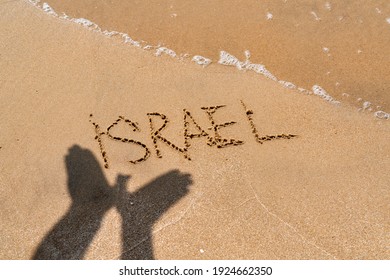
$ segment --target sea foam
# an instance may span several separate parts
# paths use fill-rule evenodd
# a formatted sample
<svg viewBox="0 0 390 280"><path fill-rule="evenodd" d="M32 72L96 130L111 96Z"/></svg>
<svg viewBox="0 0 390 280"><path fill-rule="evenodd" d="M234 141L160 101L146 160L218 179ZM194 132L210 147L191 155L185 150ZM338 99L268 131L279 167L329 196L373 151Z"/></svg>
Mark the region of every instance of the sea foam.
<svg viewBox="0 0 390 280"><path fill-rule="evenodd" d="M190 56L187 54L178 56L175 51L166 47L160 45L156 46L148 45L144 45L139 41L133 40L128 34L116 31L102 30L96 23L84 18L71 18L63 12L60 16L48 3L44 2L40 5L40 0L27 0L27 2L51 16L78 24L94 32L98 32L107 37L112 37L119 36L124 43L146 50L154 50L157 57L165 54L173 58L183 59ZM239 70L250 70L258 74L260 74L274 81L276 81L284 87L300 93L310 95L312 94L318 96L332 104L340 104L340 101L336 100L331 96L319 85L315 85L312 87L312 91L297 86L290 82L277 79L264 65L253 63L249 60L250 56L250 51L248 50L244 51L246 59L242 61L227 52L222 50L220 53L218 64L229 66L234 66ZM212 63L211 59L198 55L192 57L191 61L204 67ZM373 113L376 118L390 120L390 114L383 111L375 111ZM359 110L364 111L372 111L370 105L372 104L367 101ZM311 13L317 21L322 20L313 10ZM270 20L273 16L270 12L268 16ZM324 47L323 50L328 53L329 49ZM390 25L390 18L386 18L386 20ZM329 4L329 9L331 8Z"/></svg>
<svg viewBox="0 0 390 280"><path fill-rule="evenodd" d="M235 66L237 69L242 70L251 70L259 74L261 74L272 80L277 81L277 79L271 72L266 69L264 65L251 63L249 59L250 58L250 54L249 49L245 51L246 60L244 61L240 61L239 59L225 51L221 51L220 54L220 58L218 62L220 64L228 66Z"/></svg>

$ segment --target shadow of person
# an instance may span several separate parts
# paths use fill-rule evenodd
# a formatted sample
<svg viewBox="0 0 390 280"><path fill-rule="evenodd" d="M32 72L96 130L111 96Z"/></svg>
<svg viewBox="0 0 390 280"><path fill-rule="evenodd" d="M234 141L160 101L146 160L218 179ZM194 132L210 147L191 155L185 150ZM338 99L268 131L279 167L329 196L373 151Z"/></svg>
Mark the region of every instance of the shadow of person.
<svg viewBox="0 0 390 280"><path fill-rule="evenodd" d="M68 178L68 189L72 202L68 211L47 235L38 247L32 259L82 259L90 243L100 227L104 214L114 205L118 188L110 187L97 161L92 152L79 146L75 145L70 148L68 153L65 158ZM122 175L121 183L125 183Z"/></svg>
<svg viewBox="0 0 390 280"><path fill-rule="evenodd" d="M192 182L189 174L185 174L175 170L159 177L136 192L132 193L126 191L126 184L130 177L119 174L114 187L109 185L99 164L92 152L77 145L70 148L65 158L68 180L68 189L72 202L68 211L50 231L36 249L33 259L83 259L89 246L100 227L104 216L108 210L115 206L122 217L122 225L123 259L153 259L153 250L151 240L152 226L165 211L188 192L188 187Z"/></svg>
<svg viewBox="0 0 390 280"><path fill-rule="evenodd" d="M119 191L116 206L119 213L122 219L122 237L123 249L121 259L154 259L153 251L152 236L153 224L172 206L188 193L189 187L192 183L191 174L182 173L178 170L173 170L161 176L144 186L139 190L133 193L126 191L125 184L118 184ZM124 177L117 181L126 180L126 177Z"/></svg>

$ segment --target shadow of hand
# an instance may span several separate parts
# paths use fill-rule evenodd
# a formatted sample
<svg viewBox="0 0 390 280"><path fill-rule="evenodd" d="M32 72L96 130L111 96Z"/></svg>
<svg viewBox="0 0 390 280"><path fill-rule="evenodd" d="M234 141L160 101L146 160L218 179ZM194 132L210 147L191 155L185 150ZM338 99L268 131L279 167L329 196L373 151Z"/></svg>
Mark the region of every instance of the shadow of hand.
<svg viewBox="0 0 390 280"><path fill-rule="evenodd" d="M163 175L152 181L134 193L127 192L124 184L118 185L118 195L116 207L122 219L122 236L123 248L122 259L153 259L152 234L153 224L171 207L189 192L189 187L192 183L191 174L182 173L178 170L173 170Z"/></svg>
<svg viewBox="0 0 390 280"><path fill-rule="evenodd" d="M109 185L99 164L92 152L75 145L70 148L65 160L68 176L68 190L72 201L69 210L51 230L42 241L34 254L33 259L82 259L101 225L104 216L109 209L115 206L122 219L122 238L123 248L121 259L153 259L152 234L152 229L155 222L172 206L189 192L189 187L192 183L191 176L178 170L171 171L155 179L134 193L126 191L126 184L130 177L119 174L114 187Z"/></svg>
<svg viewBox="0 0 390 280"><path fill-rule="evenodd" d="M87 206L94 208L98 208L99 212L104 212L114 206L116 197L117 190L116 187L111 187L108 183L96 159L89 150L83 149L76 145L70 149L68 154L65 159L68 175L68 190L72 200L72 207L78 208L79 207L85 208Z"/></svg>
<svg viewBox="0 0 390 280"><path fill-rule="evenodd" d="M117 189L110 186L107 181L99 164L90 150L80 148L82 147L75 145L70 148L68 153L65 158L68 177L68 188L69 194L72 200L71 205L68 211L46 236L37 249L33 258L36 259L82 259L89 245L99 229L104 216L107 211L115 205L116 201Z"/></svg>

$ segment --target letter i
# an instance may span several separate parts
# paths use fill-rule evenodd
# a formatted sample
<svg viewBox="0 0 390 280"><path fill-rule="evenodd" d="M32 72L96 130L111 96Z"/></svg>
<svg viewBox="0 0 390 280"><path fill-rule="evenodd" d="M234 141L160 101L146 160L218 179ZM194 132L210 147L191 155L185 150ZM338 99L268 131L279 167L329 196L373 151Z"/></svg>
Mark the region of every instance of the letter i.
<svg viewBox="0 0 390 280"><path fill-rule="evenodd" d="M109 168L108 159L106 152L103 145L101 135L104 135L105 133L100 131L100 127L97 123L93 122L91 118L94 116L91 113L90 115L90 120L89 120L93 125L95 130L95 134L96 134L94 139L98 141L99 147L102 157L104 161L104 166L107 170Z"/></svg>

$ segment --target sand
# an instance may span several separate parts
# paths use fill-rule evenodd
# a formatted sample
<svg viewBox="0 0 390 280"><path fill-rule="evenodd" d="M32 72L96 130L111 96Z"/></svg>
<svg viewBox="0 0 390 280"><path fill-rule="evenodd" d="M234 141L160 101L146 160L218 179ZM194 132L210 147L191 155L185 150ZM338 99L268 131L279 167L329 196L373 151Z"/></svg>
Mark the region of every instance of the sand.
<svg viewBox="0 0 390 280"><path fill-rule="evenodd" d="M173 59L168 56L155 57L150 53L84 28L74 23L51 17L24 1L2 1L0 7L0 132L0 189L1 259L313 259L389 259L389 169L390 165L389 122L360 112L344 103L336 106L316 96L300 94L262 76L214 64L204 68L192 63ZM186 140L191 144L185 151L184 113L188 124L187 134L204 134ZM264 135L285 135L267 141ZM128 162L143 158L146 152L146 160L135 164ZM158 158L153 138L161 154ZM257 128L257 141L251 123ZM159 130L168 119L166 126Z"/></svg>
<svg viewBox="0 0 390 280"><path fill-rule="evenodd" d="M134 40L140 40L152 45L162 45L181 53L204 56L218 62L220 50L226 50L241 60L245 60L244 51L248 49L251 53L251 61L263 64L279 79L291 82L298 86L310 89L317 84L321 86L338 100L362 109L364 102L369 102L372 110L390 111L390 74L390 25L387 20L390 16L390 6L387 0L351 1L303 0L299 1L233 0L196 1L188 0L154 0L146 1L130 0L108 1L47 0L55 10L77 18L83 17L93 21L104 29L120 31L129 34Z"/></svg>

